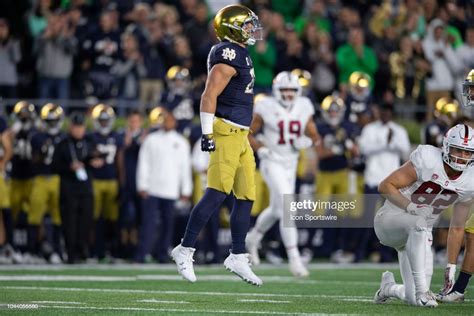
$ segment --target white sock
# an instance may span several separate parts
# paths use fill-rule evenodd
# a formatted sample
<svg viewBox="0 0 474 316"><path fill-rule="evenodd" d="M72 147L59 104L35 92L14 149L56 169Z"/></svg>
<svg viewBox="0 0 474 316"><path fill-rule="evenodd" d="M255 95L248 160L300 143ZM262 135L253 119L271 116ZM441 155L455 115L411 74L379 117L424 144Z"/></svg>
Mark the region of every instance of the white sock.
<svg viewBox="0 0 474 316"><path fill-rule="evenodd" d="M406 246L406 251L410 265L412 273L415 286L416 294L425 293L428 289L426 280L425 263L426 244L427 240L427 234L426 230L417 227L417 228L410 230Z"/></svg>
<svg viewBox="0 0 474 316"><path fill-rule="evenodd" d="M281 237L286 249L287 255L289 260L296 258L300 256L298 248L297 237L297 231L296 227L285 227L283 223L283 220L280 220L280 231Z"/></svg>
<svg viewBox="0 0 474 316"><path fill-rule="evenodd" d="M404 285L400 284L394 284L387 289L387 293L386 294L387 296L397 298L403 301L405 301L405 289Z"/></svg>
<svg viewBox="0 0 474 316"><path fill-rule="evenodd" d="M400 268L400 271L402 278L404 289L404 293L405 301L412 305L416 305L415 286L411 269L410 264L406 250L398 251L398 255Z"/></svg>
<svg viewBox="0 0 474 316"><path fill-rule="evenodd" d="M433 256L432 243L433 239L432 234L433 233L429 232L427 234L427 240L425 244L426 245L425 250L425 271L427 288L430 289L431 281L433 273L433 260L434 262Z"/></svg>

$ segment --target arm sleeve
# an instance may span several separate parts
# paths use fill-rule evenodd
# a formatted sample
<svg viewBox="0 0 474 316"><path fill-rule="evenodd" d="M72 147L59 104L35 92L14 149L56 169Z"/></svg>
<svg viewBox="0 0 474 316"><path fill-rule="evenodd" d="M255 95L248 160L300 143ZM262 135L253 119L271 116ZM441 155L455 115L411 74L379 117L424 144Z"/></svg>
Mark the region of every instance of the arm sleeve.
<svg viewBox="0 0 474 316"><path fill-rule="evenodd" d="M150 172L149 167L149 162L150 158L149 156L149 152L151 148L149 148L150 138L146 137L139 151L136 178L137 187L137 191L144 191L149 192L149 187L148 176Z"/></svg>
<svg viewBox="0 0 474 316"><path fill-rule="evenodd" d="M184 196L191 196L193 187L192 178L191 160L190 149L189 143L185 140L184 141L185 145L183 146L183 150L180 169L181 171L181 194Z"/></svg>

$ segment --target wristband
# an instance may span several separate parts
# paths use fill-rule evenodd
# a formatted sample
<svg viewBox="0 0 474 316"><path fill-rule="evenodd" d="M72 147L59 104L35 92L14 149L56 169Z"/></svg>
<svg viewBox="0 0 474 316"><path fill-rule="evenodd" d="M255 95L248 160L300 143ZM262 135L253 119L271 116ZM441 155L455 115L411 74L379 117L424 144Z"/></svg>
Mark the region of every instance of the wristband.
<svg viewBox="0 0 474 316"><path fill-rule="evenodd" d="M213 133L213 124L214 116L216 116L212 113L204 112L200 112L200 114L202 133L204 135L208 135Z"/></svg>

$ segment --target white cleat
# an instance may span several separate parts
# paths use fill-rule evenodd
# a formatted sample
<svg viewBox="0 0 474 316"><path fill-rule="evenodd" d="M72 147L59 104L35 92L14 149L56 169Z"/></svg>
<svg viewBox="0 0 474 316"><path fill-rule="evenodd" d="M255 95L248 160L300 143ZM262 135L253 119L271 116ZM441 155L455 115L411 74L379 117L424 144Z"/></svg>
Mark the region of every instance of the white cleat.
<svg viewBox="0 0 474 316"><path fill-rule="evenodd" d="M301 258L299 257L289 260L289 269L293 276L298 277L307 277L309 276L309 272L304 265Z"/></svg>
<svg viewBox="0 0 474 316"><path fill-rule="evenodd" d="M180 244L174 248L171 252L171 257L173 261L175 261L178 271L182 276L182 277L190 282L196 282L197 279L194 272L193 265L194 260L193 259L193 255L196 249L188 247L184 247Z"/></svg>
<svg viewBox="0 0 474 316"><path fill-rule="evenodd" d="M421 294L417 294L416 299L416 303L418 306L427 307L433 308L438 306L438 303L436 302L436 298L434 294L430 291L428 291L426 292Z"/></svg>
<svg viewBox="0 0 474 316"><path fill-rule="evenodd" d="M382 304L387 302L390 298L387 293L389 288L393 285L395 285L395 281L393 273L389 271L385 271L382 275L381 283L379 289L376 293L374 297L374 303L377 304Z"/></svg>
<svg viewBox="0 0 474 316"><path fill-rule="evenodd" d="M58 253L54 252L50 257L49 259L49 263L52 264L61 264L62 262L61 258Z"/></svg>
<svg viewBox="0 0 474 316"><path fill-rule="evenodd" d="M256 265L260 265L260 260L259 256L258 251L260 244L260 243L257 239L256 235L255 230L252 230L247 234L246 239L246 247L251 259L252 264Z"/></svg>
<svg viewBox="0 0 474 316"><path fill-rule="evenodd" d="M261 286L263 283L261 279L254 274L250 267L251 263L249 257L251 256L247 253L241 254L236 254L230 253L230 255L225 259L224 263L224 267L231 272L232 272L248 283L257 286Z"/></svg>
<svg viewBox="0 0 474 316"><path fill-rule="evenodd" d="M444 295L437 295L437 300L444 303L463 303L464 301L464 294L456 291L453 291L448 294Z"/></svg>

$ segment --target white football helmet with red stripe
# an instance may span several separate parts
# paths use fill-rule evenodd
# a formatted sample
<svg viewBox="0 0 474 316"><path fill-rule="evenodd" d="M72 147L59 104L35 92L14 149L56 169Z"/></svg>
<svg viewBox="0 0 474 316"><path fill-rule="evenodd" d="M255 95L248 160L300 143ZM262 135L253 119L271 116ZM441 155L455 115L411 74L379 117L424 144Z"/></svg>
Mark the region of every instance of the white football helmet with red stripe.
<svg viewBox="0 0 474 316"><path fill-rule="evenodd" d="M458 124L447 131L443 140L443 161L456 171L463 171L474 164L474 129L468 125L462 124Z"/></svg>
<svg viewBox="0 0 474 316"><path fill-rule="evenodd" d="M278 74L273 80L272 88L274 97L285 107L289 107L292 106L296 99L301 96L302 92L302 87L297 76L287 71L283 71Z"/></svg>

